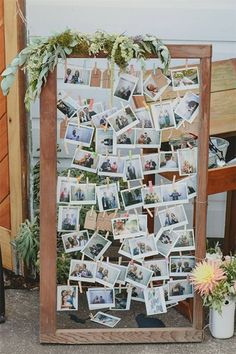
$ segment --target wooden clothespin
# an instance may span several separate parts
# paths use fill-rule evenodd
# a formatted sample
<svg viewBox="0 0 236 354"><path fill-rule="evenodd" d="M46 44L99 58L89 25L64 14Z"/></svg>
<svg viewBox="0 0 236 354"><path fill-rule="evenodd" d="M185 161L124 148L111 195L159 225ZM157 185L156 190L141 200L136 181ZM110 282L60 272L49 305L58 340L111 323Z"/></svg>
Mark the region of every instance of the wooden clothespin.
<svg viewBox="0 0 236 354"><path fill-rule="evenodd" d="M89 177L86 177L86 185L88 188L89 181Z"/></svg>
<svg viewBox="0 0 236 354"><path fill-rule="evenodd" d="M68 145L66 140L64 138L64 148L67 155L69 155Z"/></svg>
<svg viewBox="0 0 236 354"><path fill-rule="evenodd" d="M154 192L154 189L153 184L151 180L150 179L148 183L149 187L149 192L152 193Z"/></svg>
<svg viewBox="0 0 236 354"><path fill-rule="evenodd" d="M151 213L150 209L146 208L147 211L151 218L153 218L153 214Z"/></svg>
<svg viewBox="0 0 236 354"><path fill-rule="evenodd" d="M143 157L143 149L140 149L140 156Z"/></svg>
<svg viewBox="0 0 236 354"><path fill-rule="evenodd" d="M94 206L93 204L90 210L90 216L92 216L94 210Z"/></svg>
<svg viewBox="0 0 236 354"><path fill-rule="evenodd" d="M109 233L109 231L107 231L105 235L105 239L108 239Z"/></svg>
<svg viewBox="0 0 236 354"><path fill-rule="evenodd" d="M80 183L81 180L84 176L83 172L82 175L81 173L78 177L77 175L77 183Z"/></svg>
<svg viewBox="0 0 236 354"><path fill-rule="evenodd" d="M153 289L153 282L151 280L150 284L150 288Z"/></svg>
<svg viewBox="0 0 236 354"><path fill-rule="evenodd" d="M97 72L97 62L95 60L94 69L95 75Z"/></svg>
<svg viewBox="0 0 236 354"><path fill-rule="evenodd" d="M188 58L186 58L185 65L185 70L189 69L188 68Z"/></svg>
<svg viewBox="0 0 236 354"><path fill-rule="evenodd" d="M67 282L67 286L70 286L70 280L68 278Z"/></svg>
<svg viewBox="0 0 236 354"><path fill-rule="evenodd" d="M131 187L130 186L130 181L127 181L128 190L130 191Z"/></svg>
<svg viewBox="0 0 236 354"><path fill-rule="evenodd" d="M70 180L70 171L71 173L70 169L68 169L67 175L67 179L68 183Z"/></svg>
<svg viewBox="0 0 236 354"><path fill-rule="evenodd" d="M106 257L106 262L109 263L109 257Z"/></svg>
<svg viewBox="0 0 236 354"><path fill-rule="evenodd" d="M175 187L176 175L173 175L172 186L173 190Z"/></svg>
<svg viewBox="0 0 236 354"><path fill-rule="evenodd" d="M89 315L89 316L92 321L94 318L95 318L91 312Z"/></svg>
<svg viewBox="0 0 236 354"><path fill-rule="evenodd" d="M155 217L157 217L158 213L158 207L155 207L154 212Z"/></svg>
<svg viewBox="0 0 236 354"><path fill-rule="evenodd" d="M118 207L116 210L115 208L114 217L115 218L116 217L118 212Z"/></svg>
<svg viewBox="0 0 236 354"><path fill-rule="evenodd" d="M133 151L129 150L129 158L131 161L132 157L132 152Z"/></svg>
<svg viewBox="0 0 236 354"><path fill-rule="evenodd" d="M119 256L118 259L118 265L121 265L122 261L122 256Z"/></svg>
<svg viewBox="0 0 236 354"><path fill-rule="evenodd" d="M82 286L81 282L80 281L78 282L79 292L82 294L83 293Z"/></svg>

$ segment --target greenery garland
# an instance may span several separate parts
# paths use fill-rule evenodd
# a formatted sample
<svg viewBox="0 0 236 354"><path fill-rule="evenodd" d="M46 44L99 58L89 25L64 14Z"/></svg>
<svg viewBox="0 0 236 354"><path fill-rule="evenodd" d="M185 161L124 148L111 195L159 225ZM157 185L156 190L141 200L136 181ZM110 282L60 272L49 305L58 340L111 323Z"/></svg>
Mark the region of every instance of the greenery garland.
<svg viewBox="0 0 236 354"><path fill-rule="evenodd" d="M102 31L98 31L93 35L74 32L67 30L62 33L46 38L39 38L35 39L15 57L2 74L1 87L4 95L7 95L14 81L17 70L20 68L28 74L28 85L25 96L25 106L29 110L31 102L35 100L40 94L42 86L46 83L48 74L54 70L60 58L66 60L67 56L74 54L94 57L103 52L111 62L111 75L113 76L115 63L123 70L128 66L130 60L133 58L144 60L151 54L155 55L160 58L161 62L164 66L164 72L167 72L170 61L170 54L168 48L155 36L148 35L133 37L129 37L125 35L112 34L108 34Z"/></svg>

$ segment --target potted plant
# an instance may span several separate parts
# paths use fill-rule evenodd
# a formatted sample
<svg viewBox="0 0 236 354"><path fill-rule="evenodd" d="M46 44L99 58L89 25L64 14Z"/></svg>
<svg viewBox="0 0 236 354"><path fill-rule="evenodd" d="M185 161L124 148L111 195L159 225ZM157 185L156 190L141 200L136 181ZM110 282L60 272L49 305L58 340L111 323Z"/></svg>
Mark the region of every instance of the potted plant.
<svg viewBox="0 0 236 354"><path fill-rule="evenodd" d="M236 287L236 256L227 256L223 257L220 249L216 246L216 252L212 254L208 253L203 261L197 263L191 274L190 278L196 292L199 293L203 300L203 305L210 308L209 317L209 327L212 335L216 338L224 339L232 337L234 333L234 319L235 309Z"/></svg>

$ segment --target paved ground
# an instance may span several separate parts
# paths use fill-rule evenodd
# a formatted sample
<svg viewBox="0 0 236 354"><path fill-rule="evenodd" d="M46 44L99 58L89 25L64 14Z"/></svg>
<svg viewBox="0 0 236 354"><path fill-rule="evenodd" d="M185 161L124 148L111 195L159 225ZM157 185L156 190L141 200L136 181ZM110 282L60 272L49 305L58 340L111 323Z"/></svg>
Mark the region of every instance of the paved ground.
<svg viewBox="0 0 236 354"><path fill-rule="evenodd" d="M7 323L0 325L0 354L19 354L30 353L51 354L55 353L60 354L74 353L83 354L111 354L123 351L130 354L148 354L161 353L176 354L183 353L190 354L194 353L215 354L231 354L236 353L236 336L228 340L216 340L212 338L206 329L206 338L203 343L195 344L174 344L138 345L85 345L81 346L55 345L40 345L38 338L39 325L38 324L38 291L18 290L6 290L7 318Z"/></svg>

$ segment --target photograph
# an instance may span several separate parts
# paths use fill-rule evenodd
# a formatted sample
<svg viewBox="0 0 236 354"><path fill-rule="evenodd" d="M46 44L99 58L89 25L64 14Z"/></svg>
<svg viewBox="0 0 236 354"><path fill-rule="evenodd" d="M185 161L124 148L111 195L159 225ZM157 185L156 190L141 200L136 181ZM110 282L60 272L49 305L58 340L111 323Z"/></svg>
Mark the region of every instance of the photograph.
<svg viewBox="0 0 236 354"><path fill-rule="evenodd" d="M58 231L75 231L79 229L79 221L80 209L79 207L63 206L59 206L58 211Z"/></svg>
<svg viewBox="0 0 236 354"><path fill-rule="evenodd" d="M138 217L135 215L131 216L123 217L116 218L111 220L112 224L112 230L114 238L115 239L120 239L136 237L141 235L141 231L140 230Z"/></svg>
<svg viewBox="0 0 236 354"><path fill-rule="evenodd" d="M146 187L142 188L142 194L144 203L143 206L145 208L152 208L158 206L162 203L161 188L161 186L154 186L150 187Z"/></svg>
<svg viewBox="0 0 236 354"><path fill-rule="evenodd" d="M163 284L162 287L164 292L164 296L167 310L170 307L174 306L178 304L177 300L173 300L169 299L168 282L167 284Z"/></svg>
<svg viewBox="0 0 236 354"><path fill-rule="evenodd" d="M96 263L91 261L84 261L75 259L71 259L70 266L69 276L69 280L84 282L90 282L94 283L95 281L96 267Z"/></svg>
<svg viewBox="0 0 236 354"><path fill-rule="evenodd" d="M107 326L112 328L116 326L121 319L121 318L116 317L106 313L101 312L97 312L92 318L91 316L91 321L95 322L99 324Z"/></svg>
<svg viewBox="0 0 236 354"><path fill-rule="evenodd" d="M182 179L181 180L176 182L177 184L182 182L186 183L187 186L188 198L189 199L196 197L197 193L197 174L192 174L194 175L191 175Z"/></svg>
<svg viewBox="0 0 236 354"><path fill-rule="evenodd" d="M185 95L180 101L178 105L176 107L174 112L179 116L186 121L190 123L194 122L193 121L197 116L199 112L199 96L193 93L189 92L185 94Z"/></svg>
<svg viewBox="0 0 236 354"><path fill-rule="evenodd" d="M92 183L84 183L86 184L76 182L71 184L70 189L70 203L72 204L79 205L96 204L96 184Z"/></svg>
<svg viewBox="0 0 236 354"><path fill-rule="evenodd" d="M156 246L159 253L166 257L168 257L171 252L172 252L175 245L176 244L179 237L179 235L178 233L174 231L167 230L165 231L161 230L157 233L156 238Z"/></svg>
<svg viewBox="0 0 236 354"><path fill-rule="evenodd" d="M141 148L146 148L144 149L151 148L159 148L161 145L161 132L157 131L152 128L148 129L139 128L135 128L136 133L135 142L135 146Z"/></svg>
<svg viewBox="0 0 236 354"><path fill-rule="evenodd" d="M111 241L110 241L102 236L102 235L95 233L93 235L82 250L81 251L84 255L91 259L95 260L99 260L111 244Z"/></svg>
<svg viewBox="0 0 236 354"><path fill-rule="evenodd" d="M63 80L65 84L84 85L89 86L90 82L91 72L91 70L82 68L78 68L74 66L68 66L65 70L64 76L64 80Z"/></svg>
<svg viewBox="0 0 236 354"><path fill-rule="evenodd" d="M170 70L171 74L171 78L173 91L178 91L182 90L195 89L199 88L199 79L198 68L196 67L187 67L189 68L179 69L172 69Z"/></svg>
<svg viewBox="0 0 236 354"><path fill-rule="evenodd" d="M165 130L175 128L176 126L173 108L171 102L164 102L166 103L158 104L152 104L151 107L152 114L154 125L156 130Z"/></svg>
<svg viewBox="0 0 236 354"><path fill-rule="evenodd" d="M108 122L114 131L117 136L118 136L135 126L140 122L130 106L129 105L119 110L109 117L107 119Z"/></svg>
<svg viewBox="0 0 236 354"><path fill-rule="evenodd" d="M96 114L92 116L92 124L97 128L102 128L104 129L107 125L108 124L107 119L109 117L117 111L118 109L114 107L115 108L109 109L108 109L100 113Z"/></svg>
<svg viewBox="0 0 236 354"><path fill-rule="evenodd" d="M67 127L67 128L64 140L68 143L76 145L81 145L86 147L90 147L92 140L94 131L94 127L84 126L80 125L79 127L75 124L69 123Z"/></svg>
<svg viewBox="0 0 236 354"><path fill-rule="evenodd" d="M164 210L158 211L158 215L160 220L161 227L165 230L166 230L178 227L184 225L188 223L187 217L183 206L181 203L181 205L177 205Z"/></svg>
<svg viewBox="0 0 236 354"><path fill-rule="evenodd" d="M97 108L93 106L97 105L98 108L100 104L101 106L102 104L97 103L96 105L95 103L92 107L88 106L85 106L79 109L79 110L76 116L77 120L77 122L79 118L79 122L84 125L91 125L92 119L93 117L97 115L96 111L94 110ZM72 120L75 120L75 118L74 116Z"/></svg>
<svg viewBox="0 0 236 354"><path fill-rule="evenodd" d="M194 229L185 229L183 230L175 230L176 233L179 234L179 237L174 247L173 251L186 251L195 250Z"/></svg>
<svg viewBox="0 0 236 354"><path fill-rule="evenodd" d="M76 252L79 251L85 246L89 239L89 235L87 230L82 230L80 231L67 233L62 235L62 239L65 252L66 253Z"/></svg>
<svg viewBox="0 0 236 354"><path fill-rule="evenodd" d="M131 253L129 245L128 239L123 239L123 241L119 250L118 253L126 257L131 259Z"/></svg>
<svg viewBox="0 0 236 354"><path fill-rule="evenodd" d="M145 302L144 295L144 289L141 288L137 286L133 286L132 289L131 296L131 300L142 302Z"/></svg>
<svg viewBox="0 0 236 354"><path fill-rule="evenodd" d="M95 149L97 154L107 155L108 154L113 154L113 150L114 136L113 129L110 128L105 130L102 128L98 128L96 129L95 140Z"/></svg>
<svg viewBox="0 0 236 354"><path fill-rule="evenodd" d="M137 70L139 71L135 71L131 74L138 78L138 82L136 84L133 94L133 96L143 96L143 71L141 70Z"/></svg>
<svg viewBox="0 0 236 354"><path fill-rule="evenodd" d="M118 288L114 288L115 296L115 306L110 310L121 310L126 311L130 310L131 298L131 288L127 287L124 288L123 286L122 288L116 287Z"/></svg>
<svg viewBox="0 0 236 354"><path fill-rule="evenodd" d="M99 210L100 212L112 210L116 209L120 209L119 199L118 192L117 184L116 183L112 183L112 184L101 185L96 187L97 198L98 202Z"/></svg>
<svg viewBox="0 0 236 354"><path fill-rule="evenodd" d="M105 262L97 262L95 281L99 283L110 288L113 288L119 276L120 271L118 268L114 267L109 263Z"/></svg>
<svg viewBox="0 0 236 354"><path fill-rule="evenodd" d="M144 94L150 98L151 100L156 101L164 92L168 87L171 81L167 77L162 74L160 76L159 74L159 79L157 79L151 75L149 75L146 79L143 84L143 90Z"/></svg>
<svg viewBox="0 0 236 354"><path fill-rule="evenodd" d="M159 174L160 172L173 171L178 171L178 161L177 152L173 152L169 151L169 152L160 151L159 156Z"/></svg>
<svg viewBox="0 0 236 354"><path fill-rule="evenodd" d="M184 119L179 116L179 115L175 113L175 110L180 102L181 98L180 95L179 97L173 100L172 102L172 106L174 113L175 122L176 126L176 130L177 128L178 130L184 121Z"/></svg>
<svg viewBox="0 0 236 354"><path fill-rule="evenodd" d="M71 178L63 177L58 176L57 181L57 203L67 204L70 203L70 188Z"/></svg>
<svg viewBox="0 0 236 354"><path fill-rule="evenodd" d="M78 286L70 286L64 285L60 285L58 286L57 287L57 311L63 311L74 310L78 310Z"/></svg>
<svg viewBox="0 0 236 354"><path fill-rule="evenodd" d="M136 86L138 82L139 78L129 74L123 73L119 75L118 81L116 87L114 91L114 96L118 98L127 102L130 100L134 92Z"/></svg>
<svg viewBox="0 0 236 354"><path fill-rule="evenodd" d="M142 107L142 108L137 109L134 111L139 121L139 122L136 126L136 128L153 128L154 126L152 119L151 113L149 108Z"/></svg>
<svg viewBox="0 0 236 354"><path fill-rule="evenodd" d="M125 176L124 180L127 181L131 181L136 180L143 179L143 176L142 167L140 155L132 155L128 157L127 157L125 161Z"/></svg>
<svg viewBox="0 0 236 354"><path fill-rule="evenodd" d="M89 310L93 310L107 308L113 307L115 306L115 302L114 289L104 288L105 287L101 287L97 288L88 288L86 295L87 297L88 304Z"/></svg>
<svg viewBox="0 0 236 354"><path fill-rule="evenodd" d="M180 176L188 175L197 173L197 166L198 152L198 148L196 147L192 148L190 148L178 149L177 152L178 161L179 171Z"/></svg>
<svg viewBox="0 0 236 354"><path fill-rule="evenodd" d="M185 277L190 274L195 266L195 257L193 256L171 256L170 259L170 276L176 276L180 277L184 276Z"/></svg>
<svg viewBox="0 0 236 354"><path fill-rule="evenodd" d="M169 205L181 203L187 203L189 202L188 195L187 186L181 179L181 183L175 183L165 184L161 185L161 193L163 205Z"/></svg>
<svg viewBox="0 0 236 354"><path fill-rule="evenodd" d="M151 280L153 272L142 266L136 263L130 263L127 267L127 272L126 276L125 281L135 286L137 286L143 289L147 288L148 285Z"/></svg>
<svg viewBox="0 0 236 354"><path fill-rule="evenodd" d="M187 298L191 298L194 296L193 291L193 287L189 281L185 279L178 279L180 280L169 281L168 284L168 296L170 300L173 300L177 301L182 300Z"/></svg>
<svg viewBox="0 0 236 354"><path fill-rule="evenodd" d="M158 153L154 153L152 154L142 155L141 157L141 161L142 165L143 175L147 175L154 174L158 173L159 167L159 155Z"/></svg>
<svg viewBox="0 0 236 354"><path fill-rule="evenodd" d="M124 175L125 161L123 157L115 156L104 156L100 155L98 165L98 175L104 176L119 177L124 177Z"/></svg>
<svg viewBox="0 0 236 354"><path fill-rule="evenodd" d="M148 218L147 215L143 214L138 214L137 216L138 218L140 230L142 234L142 235L146 236L145 235L149 234L148 230L147 219ZM130 215L131 217L131 214Z"/></svg>
<svg viewBox="0 0 236 354"><path fill-rule="evenodd" d="M135 148L135 129L131 129L127 131L126 132L121 134L122 135L116 136L114 138L115 144L115 148L118 149L123 149L128 148L126 149L131 149Z"/></svg>
<svg viewBox="0 0 236 354"><path fill-rule="evenodd" d="M120 271L119 275L116 281L117 284L125 285L125 279L126 275L127 267L122 265L117 264L113 264L113 262L111 265L116 268Z"/></svg>
<svg viewBox="0 0 236 354"><path fill-rule="evenodd" d="M130 210L136 208L137 208L143 205L142 188L143 187L134 187L127 189L123 190L120 192L122 200L124 207L125 210Z"/></svg>
<svg viewBox="0 0 236 354"><path fill-rule="evenodd" d="M169 279L169 273L168 264L168 260L166 259L153 259L155 260L145 261L143 262L143 266L152 271L153 271L152 281L164 280Z"/></svg>
<svg viewBox="0 0 236 354"><path fill-rule="evenodd" d="M154 236L147 235L149 236L144 236L136 238L129 239L129 244L131 252L131 256L134 260L147 257L148 257L159 254L156 248L156 243L154 237Z"/></svg>
<svg viewBox="0 0 236 354"><path fill-rule="evenodd" d="M80 149L81 148L77 148L75 151L75 153L72 161L71 166L72 167L85 171L93 173L96 173L97 171L98 161L98 157L96 153L94 152L89 151Z"/></svg>
<svg viewBox="0 0 236 354"><path fill-rule="evenodd" d="M57 105L57 109L64 115L68 117L69 118L71 118L77 115L77 112L80 107L79 106L77 102L67 94L64 92L59 92L58 95Z"/></svg>
<svg viewBox="0 0 236 354"><path fill-rule="evenodd" d="M165 300L164 295L164 291L162 287L158 287L148 288L144 290L144 295L146 310L147 315L153 315L167 312Z"/></svg>

